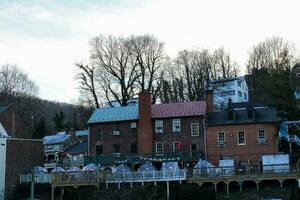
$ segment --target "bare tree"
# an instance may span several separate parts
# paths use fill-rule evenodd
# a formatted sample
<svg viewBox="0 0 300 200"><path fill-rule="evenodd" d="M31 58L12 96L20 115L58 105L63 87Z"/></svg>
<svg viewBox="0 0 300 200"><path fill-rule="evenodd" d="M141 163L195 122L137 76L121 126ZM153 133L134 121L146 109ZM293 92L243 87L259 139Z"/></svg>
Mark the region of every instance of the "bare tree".
<svg viewBox="0 0 300 200"><path fill-rule="evenodd" d="M164 51L164 44L158 41L158 39L151 35L142 35L140 36L131 36L130 41L132 44L132 51L135 57L138 66L136 70L139 75L137 80L138 86L139 91L145 92L151 92L153 99L153 103L155 103L160 85L159 78L161 76L161 72L164 68L166 64L167 57Z"/></svg>
<svg viewBox="0 0 300 200"><path fill-rule="evenodd" d="M94 107L99 108L100 106L99 99L98 95L99 93L96 81L95 68L94 66L84 65L85 64L76 63L75 65L77 68L77 73L75 78L79 83L80 86L79 87L81 93L85 98L81 100L83 101L89 105L91 105Z"/></svg>
<svg viewBox="0 0 300 200"><path fill-rule="evenodd" d="M253 70L257 70L263 68L269 70L289 70L291 69L295 50L294 44L279 37L272 37L256 45L250 50L248 62L247 66L247 70L249 74L252 73Z"/></svg>
<svg viewBox="0 0 300 200"><path fill-rule="evenodd" d="M239 72L236 63L232 61L232 60L229 53L226 52L223 47L219 47L221 48L215 50L213 55L214 59L214 63L212 73L213 79L216 79L220 77L224 79L229 78L235 76Z"/></svg>
<svg viewBox="0 0 300 200"><path fill-rule="evenodd" d="M132 43L127 39L120 37L108 36L108 37L101 35L94 38L90 41L91 51L91 57L93 64L96 68L98 74L97 79L101 88L102 94L111 105L111 100L117 100L121 106L126 106L129 99L133 98L136 88L136 82L140 76L138 72L138 64L132 51Z"/></svg>
<svg viewBox="0 0 300 200"><path fill-rule="evenodd" d="M38 93L38 88L34 82L28 78L28 75L15 65L11 65L7 64L6 65L2 65L0 71L0 92L7 95L22 96L30 97L31 96L36 96Z"/></svg>

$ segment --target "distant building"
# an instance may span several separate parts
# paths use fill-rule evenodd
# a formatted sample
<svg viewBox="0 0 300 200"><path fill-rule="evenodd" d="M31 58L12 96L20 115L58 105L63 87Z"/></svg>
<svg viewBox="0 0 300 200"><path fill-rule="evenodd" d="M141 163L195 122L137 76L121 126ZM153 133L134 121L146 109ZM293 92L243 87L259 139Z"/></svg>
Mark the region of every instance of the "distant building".
<svg viewBox="0 0 300 200"><path fill-rule="evenodd" d="M0 199L15 199L13 192L17 184L19 184L19 174L25 174L30 173L34 166L43 165L43 147L42 140L26 139L21 139L2 137L0 140Z"/></svg>
<svg viewBox="0 0 300 200"><path fill-rule="evenodd" d="M5 129L8 135L13 138L29 138L32 136L27 133L27 127L25 122L20 115L16 110L12 104L11 104L7 106L0 107L0 122Z"/></svg>
<svg viewBox="0 0 300 200"><path fill-rule="evenodd" d="M213 102L214 110L222 110L226 109L229 99L231 99L233 103L246 102L250 101L249 100L249 95L247 83L244 76L239 76L241 77L235 77L226 79L222 79L209 82L209 89L213 91Z"/></svg>
<svg viewBox="0 0 300 200"><path fill-rule="evenodd" d="M53 135L45 136L43 139L45 162L44 166L46 169L50 169L55 167L56 166L62 166L62 161L63 163L62 156L64 151L72 145L72 143L71 136L65 132L58 132L57 134Z"/></svg>
<svg viewBox="0 0 300 200"><path fill-rule="evenodd" d="M84 157L87 156L88 148L87 142L79 142L74 144L68 148L63 152L63 167L68 168L75 166L78 167L83 167L84 165Z"/></svg>
<svg viewBox="0 0 300 200"><path fill-rule="evenodd" d="M263 155L268 154L274 154L278 153L278 125L276 109L268 107L260 103L229 103L226 110L215 112L207 108L208 115L207 122L208 123L207 130L207 157L210 162L216 166L221 159L234 159L236 165L240 165L242 166L250 164L260 164ZM211 104L208 101L207 105Z"/></svg>

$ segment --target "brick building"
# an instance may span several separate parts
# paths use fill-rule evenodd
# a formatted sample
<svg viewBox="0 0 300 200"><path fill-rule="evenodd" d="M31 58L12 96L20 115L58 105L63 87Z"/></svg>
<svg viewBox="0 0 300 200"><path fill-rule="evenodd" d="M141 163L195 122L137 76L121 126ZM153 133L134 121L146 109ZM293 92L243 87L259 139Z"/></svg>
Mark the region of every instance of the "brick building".
<svg viewBox="0 0 300 200"><path fill-rule="evenodd" d="M0 107L0 122L3 126L10 137L17 138L30 138L30 135L28 135L26 123L25 122L20 115L16 110L12 104L11 104L7 106Z"/></svg>
<svg viewBox="0 0 300 200"><path fill-rule="evenodd" d="M148 155L163 156L169 153L176 152L188 152L205 151L204 126L206 105L205 101L200 101L181 103L157 104L151 105L151 93L141 93L139 96L138 105L122 107L104 108L95 110L88 122L90 131L89 138L89 156L104 155L119 157L123 154L138 155Z"/></svg>
<svg viewBox="0 0 300 200"><path fill-rule="evenodd" d="M227 110L218 112L211 112L210 102L207 102L208 106L208 117L207 121L208 125L207 132L207 155L208 159L212 164L217 165L220 159L234 159L236 165L257 164L261 163L261 156L265 154L276 154L278 151L278 130L277 113L274 108L270 108L261 104L241 103L228 103L228 107Z"/></svg>
<svg viewBox="0 0 300 200"><path fill-rule="evenodd" d="M23 139L9 138L0 138L0 199L14 199L13 190L14 192L15 187L19 182L19 178L20 174L25 174L30 173L33 167L38 165L42 165L44 161L43 152L43 147L42 140Z"/></svg>

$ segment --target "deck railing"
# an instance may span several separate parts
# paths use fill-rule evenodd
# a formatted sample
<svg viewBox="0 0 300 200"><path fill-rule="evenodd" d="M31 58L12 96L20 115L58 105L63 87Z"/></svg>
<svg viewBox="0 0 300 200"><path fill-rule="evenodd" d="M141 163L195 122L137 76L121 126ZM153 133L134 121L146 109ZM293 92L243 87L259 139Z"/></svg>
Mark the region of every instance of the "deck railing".
<svg viewBox="0 0 300 200"><path fill-rule="evenodd" d="M284 164L286 165L275 165L255 166L233 167L212 167L196 169L189 169L175 170L163 171L141 172L114 173L108 172L92 171L82 172L84 171L76 172L65 172L46 174L37 174L33 177L36 183L50 183L53 185L95 185L103 182L110 183L133 182L148 182L171 181L175 181L199 179L219 179L231 177L250 177L255 178L287 176L289 175L296 176L300 176L298 168L294 165ZM29 183L32 179L32 174L22 175L20 177L20 183Z"/></svg>
<svg viewBox="0 0 300 200"><path fill-rule="evenodd" d="M108 183L129 182L149 182L170 181L175 181L186 180L186 174L187 171L183 169L184 170L171 171L173 170L166 171L162 171L142 172L137 172L117 173L110 173L106 174L106 182Z"/></svg>

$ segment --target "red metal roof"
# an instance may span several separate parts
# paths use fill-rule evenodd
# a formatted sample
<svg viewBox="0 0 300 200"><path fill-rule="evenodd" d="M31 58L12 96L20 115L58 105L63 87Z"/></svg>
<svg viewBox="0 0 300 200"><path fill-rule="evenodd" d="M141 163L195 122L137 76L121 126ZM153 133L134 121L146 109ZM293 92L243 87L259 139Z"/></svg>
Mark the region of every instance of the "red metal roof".
<svg viewBox="0 0 300 200"><path fill-rule="evenodd" d="M192 102L173 103L163 104L156 104L152 105L152 118L163 118L176 117L195 116L205 115L206 111L206 102L204 101L194 101Z"/></svg>

